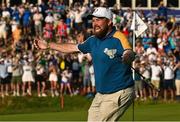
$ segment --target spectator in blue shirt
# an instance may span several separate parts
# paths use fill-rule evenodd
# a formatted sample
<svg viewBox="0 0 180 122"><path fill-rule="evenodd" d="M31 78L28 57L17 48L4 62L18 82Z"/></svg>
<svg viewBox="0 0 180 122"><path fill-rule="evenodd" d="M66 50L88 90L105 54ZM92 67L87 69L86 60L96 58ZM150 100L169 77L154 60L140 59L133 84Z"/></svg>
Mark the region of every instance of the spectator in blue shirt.
<svg viewBox="0 0 180 122"><path fill-rule="evenodd" d="M158 7L158 15L159 19L163 20L167 20L167 14L168 8L164 5L163 1L161 1Z"/></svg>
<svg viewBox="0 0 180 122"><path fill-rule="evenodd" d="M31 13L28 7L26 5L25 10L23 14L23 19L22 17L23 21L23 30L24 34L26 34L30 32L30 25L31 17Z"/></svg>

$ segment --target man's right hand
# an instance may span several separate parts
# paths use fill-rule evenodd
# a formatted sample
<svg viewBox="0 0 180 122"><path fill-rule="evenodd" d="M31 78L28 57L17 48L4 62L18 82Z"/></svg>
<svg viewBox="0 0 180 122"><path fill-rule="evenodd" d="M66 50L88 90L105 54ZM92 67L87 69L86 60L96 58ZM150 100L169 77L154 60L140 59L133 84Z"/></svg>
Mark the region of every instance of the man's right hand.
<svg viewBox="0 0 180 122"><path fill-rule="evenodd" d="M34 41L34 46L38 49L43 49L43 50L48 48L48 44L45 40L37 38L35 38Z"/></svg>

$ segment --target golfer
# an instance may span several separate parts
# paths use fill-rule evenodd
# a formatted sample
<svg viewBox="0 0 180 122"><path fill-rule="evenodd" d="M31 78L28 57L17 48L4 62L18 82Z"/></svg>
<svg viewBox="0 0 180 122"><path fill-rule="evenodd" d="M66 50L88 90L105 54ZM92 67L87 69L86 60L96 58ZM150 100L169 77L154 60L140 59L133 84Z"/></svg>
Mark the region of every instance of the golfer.
<svg viewBox="0 0 180 122"><path fill-rule="evenodd" d="M79 51L85 54L90 53L92 57L93 67L94 65L95 80L95 84L97 92L93 101L88 111L88 121L115 121L119 119L132 103L134 98L134 82L132 77L131 64L135 57L131 47L127 39L124 34L119 31L117 31L112 22L112 12L107 8L101 7L97 7L94 11L89 17L93 18L92 19L92 23L93 31L94 35L90 37L81 44L75 44L65 43L59 44L51 42L52 43L48 43L40 39L35 39L35 44L37 48L44 49L51 49L59 51L66 53L79 52Z"/></svg>

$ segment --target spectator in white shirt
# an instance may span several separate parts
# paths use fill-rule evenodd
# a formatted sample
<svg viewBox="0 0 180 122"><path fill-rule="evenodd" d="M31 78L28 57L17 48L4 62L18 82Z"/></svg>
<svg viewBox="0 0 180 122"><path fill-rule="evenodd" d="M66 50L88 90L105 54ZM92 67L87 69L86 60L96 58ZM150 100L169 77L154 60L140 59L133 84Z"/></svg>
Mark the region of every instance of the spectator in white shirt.
<svg viewBox="0 0 180 122"><path fill-rule="evenodd" d="M48 23L49 23L53 24L54 20L54 18L51 13L47 13L49 14L45 17L45 22Z"/></svg>
<svg viewBox="0 0 180 122"><path fill-rule="evenodd" d="M162 70L161 66L158 64L156 60L155 60L151 66L150 65L151 69L151 82L154 86L156 89L153 89L153 98L156 99L157 99L159 94L157 90L155 90L160 88L160 82L161 78Z"/></svg>
<svg viewBox="0 0 180 122"><path fill-rule="evenodd" d="M66 67L66 69L62 72L61 77L61 90L60 91L62 96L64 94L62 93L66 91L66 88L72 97L72 94L73 96L71 86L70 82L72 78L72 73L69 68L70 67Z"/></svg>
<svg viewBox="0 0 180 122"><path fill-rule="evenodd" d="M42 36L42 25L43 15L39 12L38 8L37 11L34 13L33 18L34 23L35 27L35 30L36 36Z"/></svg>
<svg viewBox="0 0 180 122"><path fill-rule="evenodd" d="M164 73L163 77L164 76L163 84L164 96L164 101L167 101L167 91L169 90L170 91L171 99L172 101L174 98L174 88L173 83L174 85L173 81L174 83L174 74L173 67L174 66L170 65L170 61L168 59L167 63L166 61L164 66L163 67Z"/></svg>
<svg viewBox="0 0 180 122"><path fill-rule="evenodd" d="M157 51L155 47L154 48L152 42L149 42L149 46L146 51L147 56L148 55L152 53L157 54Z"/></svg>

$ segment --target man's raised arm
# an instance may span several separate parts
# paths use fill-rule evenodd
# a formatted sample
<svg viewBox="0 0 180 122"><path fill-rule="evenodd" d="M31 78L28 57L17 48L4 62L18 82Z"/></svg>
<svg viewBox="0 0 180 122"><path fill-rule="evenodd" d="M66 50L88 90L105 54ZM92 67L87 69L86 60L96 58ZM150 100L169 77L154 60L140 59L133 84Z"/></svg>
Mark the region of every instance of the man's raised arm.
<svg viewBox="0 0 180 122"><path fill-rule="evenodd" d="M49 43L48 43L45 41L41 39L35 39L34 42L35 47L41 49L49 49L56 50L61 52L68 53L79 52L79 50L77 46L77 44L71 43L59 43L61 44L51 42Z"/></svg>

